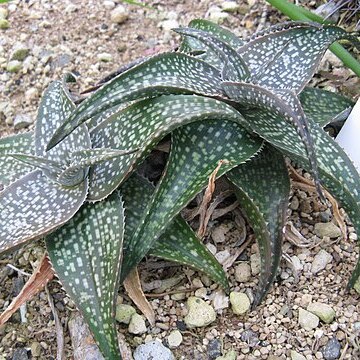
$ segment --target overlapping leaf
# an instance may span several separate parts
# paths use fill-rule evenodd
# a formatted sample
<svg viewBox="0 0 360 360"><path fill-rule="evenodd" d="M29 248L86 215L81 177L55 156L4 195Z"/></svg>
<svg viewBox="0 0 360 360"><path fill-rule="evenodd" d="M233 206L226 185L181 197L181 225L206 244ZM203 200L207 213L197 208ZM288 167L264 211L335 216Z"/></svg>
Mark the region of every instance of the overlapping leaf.
<svg viewBox="0 0 360 360"><path fill-rule="evenodd" d="M275 278L281 259L283 234L290 191L290 182L286 165L283 156L271 146L267 146L259 154L248 162L239 166L227 173L228 179L235 185L237 198L240 200L240 206L245 212L250 224L254 231L259 247L261 259L261 271L259 284L253 305L258 305L264 297L270 288Z"/></svg>
<svg viewBox="0 0 360 360"><path fill-rule="evenodd" d="M300 101L306 116L313 121L322 127L323 127L333 122L346 120L354 104L354 102L347 98L336 93L335 93L321 89L306 87L299 95L299 99Z"/></svg>
<svg viewBox="0 0 360 360"><path fill-rule="evenodd" d="M199 271L203 272L216 282L218 282L224 289L228 290L229 285L222 267L215 258L201 242L194 232L179 214L169 225L165 231L153 245L148 254L154 256L193 267ZM126 222L124 244L124 257L132 255L125 250L131 247L132 236L139 224L142 214L151 198L151 196L154 190L154 186L147 180L135 173L123 184L120 191L123 197L126 210Z"/></svg>
<svg viewBox="0 0 360 360"><path fill-rule="evenodd" d="M66 222L76 213L85 200L87 192L87 181L82 182L79 186L70 189L66 189L47 178L40 170L36 170L13 183L0 193L0 253L9 250L22 244L27 241L39 238L47 234Z"/></svg>
<svg viewBox="0 0 360 360"><path fill-rule="evenodd" d="M34 170L34 167L30 165L25 165L21 162L12 157L7 155L11 153L33 154L33 142L34 140L32 131L27 133L19 134L5 137L0 139L0 159L1 163L0 172L0 184L5 186Z"/></svg>
<svg viewBox="0 0 360 360"><path fill-rule="evenodd" d="M220 79L220 74L218 70L210 65L200 60L181 53L166 53L158 55L123 73L106 84L81 103L77 109L72 113L65 123L60 126L49 142L48 149L52 148L74 130L78 126L85 121L103 111L121 103L147 97L153 97L166 94L187 94L191 93L200 94L205 94L208 96L219 96L222 92L219 81Z"/></svg>
<svg viewBox="0 0 360 360"><path fill-rule="evenodd" d="M358 46L358 42L356 38L340 28L332 25L322 25L314 23L291 22L275 26L253 35L238 51L241 56L250 69L253 76L253 81L262 86L271 88L284 89L290 89L298 93L301 91L314 74L327 48L334 42L341 39L346 39L351 41Z"/></svg>
<svg viewBox="0 0 360 360"><path fill-rule="evenodd" d="M188 27L190 28L179 28L173 30L179 33L186 37L190 37L196 39L212 50L213 53L217 56L219 60L219 64L216 64L221 71L223 81L244 81L248 79L250 75L250 73L245 63L238 53L230 45L205 31L195 29Z"/></svg>
<svg viewBox="0 0 360 360"><path fill-rule="evenodd" d="M120 356L117 335L114 310L121 262L124 228L124 221L123 204L117 193L105 201L94 204L88 204L83 207L68 224L46 238L46 243L50 259L59 278L66 291L71 297L85 318L105 358L111 360L118 360Z"/></svg>
<svg viewBox="0 0 360 360"><path fill-rule="evenodd" d="M216 120L199 122L181 127L173 132L172 145L167 167L163 177L159 183L153 196L131 241L131 246L127 251L133 255L124 259L123 279L130 271L143 257L172 220L189 201L207 185L209 177L221 162L222 164L216 176L221 176L235 166L247 160L257 152L262 147L262 141L249 135L242 127L233 122Z"/></svg>
<svg viewBox="0 0 360 360"><path fill-rule="evenodd" d="M138 152L124 156L94 167L91 172L90 180L89 200L98 200L104 198L116 188L139 161L143 159L161 138L179 126L196 121L216 118L220 120L225 119L239 121L240 114L230 106L214 99L191 95L173 95L144 100L136 103L121 111L103 122L91 132L91 139L93 146L98 148L105 147L116 149L128 149L141 148Z"/></svg>

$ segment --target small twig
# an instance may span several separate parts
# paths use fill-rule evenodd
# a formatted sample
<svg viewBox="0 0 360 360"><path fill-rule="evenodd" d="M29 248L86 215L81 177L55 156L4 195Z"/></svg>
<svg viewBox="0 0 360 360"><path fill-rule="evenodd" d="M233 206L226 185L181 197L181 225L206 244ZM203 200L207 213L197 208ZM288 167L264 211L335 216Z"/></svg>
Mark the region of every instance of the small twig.
<svg viewBox="0 0 360 360"><path fill-rule="evenodd" d="M20 269L11 264L7 264L8 267L18 272L19 274L30 277L32 275L28 273L23 271Z"/></svg>
<svg viewBox="0 0 360 360"><path fill-rule="evenodd" d="M339 359L339 360L343 360L345 357L347 350L349 346L349 344L347 341L343 350Z"/></svg>
<svg viewBox="0 0 360 360"><path fill-rule="evenodd" d="M55 322L56 333L57 343L57 360L65 360L64 343L64 334L62 326L55 307L54 304L52 297L48 289L47 285L46 284L45 288L50 306L52 311Z"/></svg>

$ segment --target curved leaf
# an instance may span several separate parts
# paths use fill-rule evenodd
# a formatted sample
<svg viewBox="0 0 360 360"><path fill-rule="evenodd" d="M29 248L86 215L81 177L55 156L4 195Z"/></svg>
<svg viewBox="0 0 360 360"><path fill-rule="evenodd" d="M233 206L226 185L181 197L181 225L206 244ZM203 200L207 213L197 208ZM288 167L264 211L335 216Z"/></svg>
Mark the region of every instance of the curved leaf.
<svg viewBox="0 0 360 360"><path fill-rule="evenodd" d="M118 286L118 279L120 271L124 229L124 221L123 204L117 193L105 201L94 204L88 204L83 207L68 224L46 238L46 244L51 262L63 286L83 315L101 351L106 359L118 360L120 357L115 320L115 309Z"/></svg>
<svg viewBox="0 0 360 360"><path fill-rule="evenodd" d="M76 107L69 98L63 86L62 82L56 81L50 84L43 94L39 107L37 117L35 129L35 155L39 157L43 157L50 161L57 162L59 166L68 164L71 160L71 153L76 150L91 148L91 145L88 131L85 125L80 127L69 137L59 145L47 152L46 149L47 144L57 128L62 125L65 120ZM56 173L55 175L45 169L44 173L54 179L56 179Z"/></svg>
<svg viewBox="0 0 360 360"><path fill-rule="evenodd" d="M179 214L170 224L159 238L153 245L148 254L157 257L192 267L201 272L203 272L216 282L220 284L224 289L229 290L229 285L225 273L222 267L215 258L203 244L183 218ZM154 191L154 186L147 180L135 173L123 184L120 191L123 196L126 209L126 222L124 244L124 257L131 256L131 253L127 253L126 249L131 248L132 235L140 223L141 216L150 200L151 196Z"/></svg>
<svg viewBox="0 0 360 360"><path fill-rule="evenodd" d="M220 87L220 74L217 69L202 61L182 53L165 53L156 56L136 66L121 74L104 85L84 101L78 107L63 124L59 127L50 141L47 148L50 149L58 143L74 130L78 126L88 119L96 115L102 111L121 103L147 97L153 97L166 94L187 94L191 93L200 94L205 94L209 96L217 96L223 93Z"/></svg>
<svg viewBox="0 0 360 360"><path fill-rule="evenodd" d="M229 45L225 42L210 34L202 30L195 29L188 27L190 28L178 28L173 30L184 36L189 37L195 38L211 49L220 60L219 68L220 68L222 75L222 79L228 81L244 81L248 79L250 75L250 73L245 63L238 53Z"/></svg>
<svg viewBox="0 0 360 360"><path fill-rule="evenodd" d="M34 240L43 236L54 230L69 220L78 210L85 200L87 192L87 181L82 182L79 186L71 189L64 188L48 179L39 169L25 176L13 183L0 193L0 253L14 248L30 240Z"/></svg>
<svg viewBox="0 0 360 360"><path fill-rule="evenodd" d="M33 132L29 132L25 133L0 138L0 159L1 163L0 172L0 184L3 184L5 186L34 170L34 167L30 165L25 165L21 162L12 157L8 156L9 153L33 154L34 151L33 146L34 136Z"/></svg>
<svg viewBox="0 0 360 360"><path fill-rule="evenodd" d="M150 202L142 217L141 223L137 228L131 241L131 246L128 251L133 256L125 258L122 276L124 278L149 250L159 236L173 219L189 201L207 185L209 177L214 170L218 170L217 177L221 176L235 166L247 160L255 154L262 147L262 141L249 135L245 130L234 122L214 121L199 122L181 127L173 132L172 146L167 167L161 180L158 184Z"/></svg>
<svg viewBox="0 0 360 360"><path fill-rule="evenodd" d="M331 25L322 25L314 23L298 22L291 22L271 27L263 31L254 34L238 51L241 56L250 69L255 78L256 83L265 87L283 89L291 89L297 93L299 93L314 74L327 48L334 42L341 39L346 39L352 41L357 47L359 43L355 36L352 36L344 30L338 27Z"/></svg>
<svg viewBox="0 0 360 360"><path fill-rule="evenodd" d="M310 133L307 120L297 97L292 91L286 90L277 90L269 89L256 85L244 83L224 82L223 85L224 89L230 98L236 101L241 105L249 107L254 106L258 109L251 111L241 111L245 114L252 120L243 125L266 139L270 138L277 143L294 143L294 135L297 134L298 141L291 145L305 149L308 155L308 159L319 195L324 199L321 189L317 166L316 154L314 148L313 140ZM284 123L291 124L293 128L290 134L284 132Z"/></svg>
<svg viewBox="0 0 360 360"><path fill-rule="evenodd" d="M144 100L136 103L118 113L113 115L102 123L91 132L91 139L94 147L119 149L140 148L138 152L98 165L91 170L89 196L89 200L100 200L116 189L133 168L144 158L160 139L177 127L191 122L216 118L220 120L225 119L239 121L241 114L226 103L209 98L191 95L173 95Z"/></svg>
<svg viewBox="0 0 360 360"><path fill-rule="evenodd" d="M351 110L354 105L353 101L339 94L316 88L306 87L299 95L299 99L305 113L306 117L315 122L322 127L327 125L332 122L346 120Z"/></svg>
<svg viewBox="0 0 360 360"><path fill-rule="evenodd" d="M270 288L276 276L281 260L282 245L286 215L290 193L290 180L284 158L281 153L270 146L266 146L259 154L248 162L237 167L226 174L227 178L235 185L236 194L254 232L258 243L261 259L261 270L260 279L257 292L254 301L253 306L258 305L262 300Z"/></svg>

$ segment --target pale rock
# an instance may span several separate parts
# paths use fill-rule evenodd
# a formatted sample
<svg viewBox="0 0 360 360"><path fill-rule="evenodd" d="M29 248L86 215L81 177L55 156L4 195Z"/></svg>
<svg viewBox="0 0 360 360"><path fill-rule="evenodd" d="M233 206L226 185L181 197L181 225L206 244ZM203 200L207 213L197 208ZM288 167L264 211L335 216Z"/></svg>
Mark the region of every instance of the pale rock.
<svg viewBox="0 0 360 360"><path fill-rule="evenodd" d="M244 283L249 281L251 277L251 268L248 264L243 262L243 263L238 264L235 268L235 277L236 281L241 282L239 283Z"/></svg>
<svg viewBox="0 0 360 360"><path fill-rule="evenodd" d="M291 209L295 211L296 210L299 208L299 201L298 197L294 196L293 197L291 201L289 206L290 208Z"/></svg>
<svg viewBox="0 0 360 360"><path fill-rule="evenodd" d="M129 324L132 317L136 312L135 307L134 309L131 305L125 304L117 304L116 307L116 315L115 317L118 322L126 324Z"/></svg>
<svg viewBox="0 0 360 360"><path fill-rule="evenodd" d="M302 271L304 266L303 265L300 260L296 255L293 255L291 258L292 263L295 271L298 272Z"/></svg>
<svg viewBox="0 0 360 360"><path fill-rule="evenodd" d="M317 236L321 238L325 237L326 236L332 238L336 238L341 236L341 230L332 222L328 222L326 223L316 223L314 227L314 231Z"/></svg>
<svg viewBox="0 0 360 360"><path fill-rule="evenodd" d="M144 318L140 315L136 313L132 315L129 325L128 329L129 333L135 334L138 335L145 333L147 330Z"/></svg>
<svg viewBox="0 0 360 360"><path fill-rule="evenodd" d="M31 347L30 345L31 355L34 357L39 357L41 354L41 346L39 342L32 342Z"/></svg>
<svg viewBox="0 0 360 360"><path fill-rule="evenodd" d="M134 360L147 360L151 359L158 360L175 360L175 358L171 351L167 348L159 341L155 340L141 345L137 347L133 354Z"/></svg>
<svg viewBox="0 0 360 360"><path fill-rule="evenodd" d="M314 314L320 318L321 320L327 324L329 324L334 321L335 316L335 312L331 306L318 302L314 302L316 303L311 303L307 308L308 311Z"/></svg>
<svg viewBox="0 0 360 360"><path fill-rule="evenodd" d="M182 343L183 339L181 332L178 330L172 330L167 339L168 344L170 349L178 347L181 343Z"/></svg>
<svg viewBox="0 0 360 360"><path fill-rule="evenodd" d="M72 13L77 11L78 9L78 7L74 4L70 4L65 8L64 12L67 13Z"/></svg>
<svg viewBox="0 0 360 360"><path fill-rule="evenodd" d="M291 360L306 360L306 357L293 350L292 349L290 354Z"/></svg>
<svg viewBox="0 0 360 360"><path fill-rule="evenodd" d="M30 88L25 92L25 97L26 101L31 102L33 100L37 99L39 95L38 90L34 87Z"/></svg>
<svg viewBox="0 0 360 360"><path fill-rule="evenodd" d="M118 5L111 13L111 20L113 23L120 24L124 23L128 18L128 13L125 7L121 5Z"/></svg>
<svg viewBox="0 0 360 360"><path fill-rule="evenodd" d="M178 28L179 26L179 24L177 20L171 19L166 19L168 20L161 21L158 25L158 27L162 28L165 31L170 31L175 28Z"/></svg>
<svg viewBox="0 0 360 360"><path fill-rule="evenodd" d="M231 228L234 227L231 224L223 223L213 229L211 233L211 236L214 242L217 243L221 243L225 241L226 239L226 235Z"/></svg>
<svg viewBox="0 0 360 360"><path fill-rule="evenodd" d="M212 303L213 306L216 311L224 309L229 307L229 298L225 293L223 290L218 290L214 292L211 297Z"/></svg>
<svg viewBox="0 0 360 360"><path fill-rule="evenodd" d="M110 10L114 8L115 8L116 5L115 2L114 2L110 0L105 0L103 3L103 4L105 8Z"/></svg>
<svg viewBox="0 0 360 360"><path fill-rule="evenodd" d="M245 293L237 292L231 292L230 295L230 304L231 302L233 312L237 315L241 315L245 313L249 310L251 305L248 297Z"/></svg>
<svg viewBox="0 0 360 360"><path fill-rule="evenodd" d="M222 24L227 17L229 16L228 13L224 12L217 6L212 6L208 9L207 16L211 22L212 21L218 24Z"/></svg>
<svg viewBox="0 0 360 360"><path fill-rule="evenodd" d="M213 254L211 255L215 255L217 251L217 250L216 246L210 243L207 243L206 246L208 250Z"/></svg>
<svg viewBox="0 0 360 360"><path fill-rule="evenodd" d="M319 324L319 319L317 316L310 312L302 308L299 308L299 312L298 323L299 323L301 327L308 331L309 331L316 328Z"/></svg>
<svg viewBox="0 0 360 360"><path fill-rule="evenodd" d="M0 7L0 19L7 19L8 15L8 10L4 7Z"/></svg>
<svg viewBox="0 0 360 360"><path fill-rule="evenodd" d="M225 250L218 252L215 255L215 257L220 264L222 265L229 259L231 255L229 251L230 250L225 249Z"/></svg>
<svg viewBox="0 0 360 360"><path fill-rule="evenodd" d="M325 269L326 265L332 261L333 257L329 253L322 249L315 255L315 256L311 266L311 272L314 274L316 274L321 271Z"/></svg>
<svg viewBox="0 0 360 360"><path fill-rule="evenodd" d="M12 52L10 58L10 60L14 60L23 61L28 56L30 52L30 48L27 46L21 43L18 43L13 47Z"/></svg>
<svg viewBox="0 0 360 360"><path fill-rule="evenodd" d="M6 70L11 73L15 73L19 72L22 68L22 63L20 61L16 60L12 60L10 61L9 61L6 67Z"/></svg>
<svg viewBox="0 0 360 360"><path fill-rule="evenodd" d="M14 123L14 128L17 130L25 128L33 124L33 121L31 117L27 115L23 114L19 114L15 116Z"/></svg>
<svg viewBox="0 0 360 360"><path fill-rule="evenodd" d="M261 267L261 262L260 255L257 253L250 255L250 261L251 271L252 275L256 275L260 273Z"/></svg>
<svg viewBox="0 0 360 360"><path fill-rule="evenodd" d="M188 328L204 327L216 320L216 315L215 311L212 306L208 305L205 301L199 298L193 296L188 298L187 303L188 314L185 316L184 321Z"/></svg>
<svg viewBox="0 0 360 360"><path fill-rule="evenodd" d="M235 1L224 1L221 5L223 11L233 13L233 12L237 12L240 8L240 5Z"/></svg>
<svg viewBox="0 0 360 360"><path fill-rule="evenodd" d="M112 55L109 53L103 52L105 53L101 53L97 55L98 60L104 62L111 62L113 59Z"/></svg>
<svg viewBox="0 0 360 360"><path fill-rule="evenodd" d="M1 30L5 30L9 28L10 26L10 24L8 20L6 19L4 19L0 18L0 28Z"/></svg>
<svg viewBox="0 0 360 360"><path fill-rule="evenodd" d="M214 360L236 360L237 356L236 352L233 350L228 351L225 355L215 358L217 359Z"/></svg>

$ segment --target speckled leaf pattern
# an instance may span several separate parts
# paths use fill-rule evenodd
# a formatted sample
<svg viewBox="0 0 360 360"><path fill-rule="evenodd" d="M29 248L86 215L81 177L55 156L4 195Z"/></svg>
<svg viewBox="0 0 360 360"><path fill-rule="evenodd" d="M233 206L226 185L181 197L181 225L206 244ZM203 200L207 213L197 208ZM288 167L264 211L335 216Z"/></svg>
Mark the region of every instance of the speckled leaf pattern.
<svg viewBox="0 0 360 360"><path fill-rule="evenodd" d="M312 23L306 23L294 22L279 26L271 27L252 36L243 47L237 50L250 69L257 84L270 88L291 89L297 93L299 93L314 74L319 64L322 57L327 49L335 40L346 39L353 41L356 45L357 40L354 36L350 36L346 31L338 27L330 25L323 25Z"/></svg>
<svg viewBox="0 0 360 360"><path fill-rule="evenodd" d="M0 138L0 159L1 163L0 172L0 184L6 186L12 182L27 174L35 169L32 165L24 165L24 163L19 161L14 158L7 155L7 154L12 153L33 154L33 132L26 132L28 133L19 134Z"/></svg>
<svg viewBox="0 0 360 360"><path fill-rule="evenodd" d="M339 94L321 89L307 87L299 94L299 98L306 116L313 121L322 127L333 122L338 121L346 120L351 110L354 105L353 101Z"/></svg>
<svg viewBox="0 0 360 360"><path fill-rule="evenodd" d="M203 244L190 227L179 214L169 225L164 232L153 245L148 254L154 256L195 268L195 269L204 273L228 291L229 287L225 272L222 267L215 258ZM127 253L126 249L131 247L131 236L136 229L141 219L141 216L151 198L151 196L154 191L154 186L146 179L135 173L122 185L120 192L123 197L126 210L126 222L124 244L124 257L131 256L131 253Z"/></svg>
<svg viewBox="0 0 360 360"><path fill-rule="evenodd" d="M174 29L176 32L186 37L194 38L198 40L211 49L220 60L219 66L222 74L222 79L228 81L244 81L248 79L250 75L250 73L245 63L238 53L230 45L205 31L191 28L177 28L179 29Z"/></svg>
<svg viewBox="0 0 360 360"><path fill-rule="evenodd" d="M57 274L63 286L83 315L92 332L97 343L105 358L111 360L121 359L119 350L115 322L115 305L121 261L124 229L124 215L122 202L117 193L106 200L95 204L87 204L80 210L68 224L46 238L46 243L50 259Z"/></svg>
<svg viewBox="0 0 360 360"><path fill-rule="evenodd" d="M205 62L182 53L165 53L156 56L123 73L104 85L79 105L77 109L73 112L63 125L59 127L49 143L48 148L51 148L73 131L80 124L104 110L121 103L147 97L153 97L166 94L205 94L208 96L216 96L222 93L219 82L220 78L220 74L218 70Z"/></svg>
<svg viewBox="0 0 360 360"><path fill-rule="evenodd" d="M256 293L253 305L255 306L259 304L270 288L277 274L281 258L282 248L283 232L290 193L290 181L286 165L282 154L271 146L267 145L258 155L248 162L239 166L227 173L227 177L235 186L236 194L240 202L240 206L245 212L249 222L254 231L258 245L261 258L261 271L258 289Z"/></svg>
<svg viewBox="0 0 360 360"><path fill-rule="evenodd" d="M60 81L56 81L51 83L44 93L42 97L37 116L35 131L35 154L40 157L44 157L49 160L59 162L57 163L67 165L71 160L71 153L75 150L86 149L91 147L88 131L85 125L81 126L70 136L55 148L47 152L45 150L48 142L55 131L75 109L75 106L68 97Z"/></svg>
<svg viewBox="0 0 360 360"><path fill-rule="evenodd" d="M158 184L150 202L131 241L131 246L128 250L133 257L124 259L123 278L143 257L172 220L189 201L207 185L209 176L218 166L220 161L224 161L217 174L218 178L235 166L251 158L262 147L262 142L259 138L251 136L240 126L233 122L213 120L198 122L181 127L173 132L172 145L167 167L161 180Z"/></svg>
<svg viewBox="0 0 360 360"><path fill-rule="evenodd" d="M265 138L265 136L270 137L282 143L286 142L290 144L296 142L296 146L305 148L308 155L308 159L314 176L318 192L323 198L318 173L316 155L314 148L313 141L309 129L308 124L300 103L296 95L292 92L284 89L275 91L264 88L260 86L246 83L224 82L223 86L229 97L243 106L251 107L252 105L259 110L242 111L243 114L250 114L252 120L243 125L247 128ZM284 122L293 125L292 133L288 134L284 134L283 127ZM297 140L293 139L296 132Z"/></svg>
<svg viewBox="0 0 360 360"><path fill-rule="evenodd" d="M89 196L89 200L99 200L105 197L117 188L134 166L138 163L148 154L150 149L165 135L181 125L200 120L213 119L239 121L240 113L225 103L214 99L199 96L179 95L171 95L157 98L144 100L134 104L107 119L91 132L91 140L94 147L120 148L141 148L138 152L98 165L91 170Z"/></svg>
<svg viewBox="0 0 360 360"><path fill-rule="evenodd" d="M72 189L66 189L55 183L42 174L42 171L37 170L21 178L7 187L4 191L0 193L0 253L9 250L22 244L27 241L39 238L51 232L69 220L78 210L85 200L87 192L87 181Z"/></svg>

